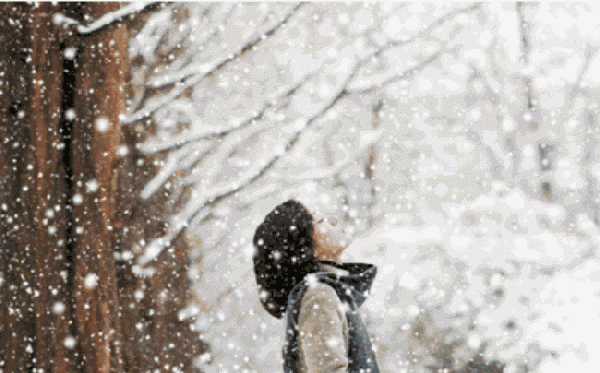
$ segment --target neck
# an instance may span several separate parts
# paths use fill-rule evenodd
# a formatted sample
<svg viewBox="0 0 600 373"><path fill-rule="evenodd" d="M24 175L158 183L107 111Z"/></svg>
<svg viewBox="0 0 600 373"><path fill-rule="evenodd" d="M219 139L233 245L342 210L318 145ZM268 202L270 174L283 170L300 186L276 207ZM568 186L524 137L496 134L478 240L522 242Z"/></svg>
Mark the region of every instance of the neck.
<svg viewBox="0 0 600 373"><path fill-rule="evenodd" d="M339 254L334 254L336 255L323 253L317 257L318 260L329 261L331 261L339 264L340 263Z"/></svg>

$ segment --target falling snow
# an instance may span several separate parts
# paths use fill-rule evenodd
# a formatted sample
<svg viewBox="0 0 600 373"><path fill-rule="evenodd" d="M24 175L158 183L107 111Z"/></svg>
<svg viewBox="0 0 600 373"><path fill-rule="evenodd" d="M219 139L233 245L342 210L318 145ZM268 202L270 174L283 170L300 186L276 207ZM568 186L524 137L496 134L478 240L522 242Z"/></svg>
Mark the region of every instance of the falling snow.
<svg viewBox="0 0 600 373"><path fill-rule="evenodd" d="M77 194L74 194L72 200L73 204L78 205L82 203L83 203L83 195L79 193L75 193Z"/></svg>
<svg viewBox="0 0 600 373"><path fill-rule="evenodd" d="M63 313L66 309L66 308L65 304L59 301L58 301L54 303L52 307L52 311L53 313L58 315Z"/></svg>
<svg viewBox="0 0 600 373"><path fill-rule="evenodd" d="M97 274L93 273L87 273L84 279L84 286L89 289L91 289L95 288L97 284L98 278Z"/></svg>
<svg viewBox="0 0 600 373"><path fill-rule="evenodd" d="M69 60L74 60L76 56L77 52L78 51L74 48L70 47L64 50L64 57Z"/></svg>
<svg viewBox="0 0 600 373"><path fill-rule="evenodd" d="M597 21L589 18L590 26L578 26L572 14L591 14L592 8L564 11L561 5L548 7L526 4L519 10L515 4L484 5L467 9L458 5L311 5L295 15L295 21L253 47L252 61L242 58L226 64L212 89L202 85L189 100L181 98L150 113L161 130L141 148L154 152L176 146L144 196L159 192L168 176L184 171L194 197L177 212L177 219L189 222L185 230L205 242L196 290L208 310L200 312L205 338L212 340L212 354L197 361L206 371L235 370L235 366L258 371L278 370L283 324L270 318L261 307L252 271L253 246L247 243L262 218L277 204L294 197L319 216L336 215L340 224L322 229L333 242L349 243L343 259L376 263L380 272L364 308L371 336L375 336L382 371L400 371L408 331L419 315L432 314L434 331L452 326L464 344L456 358L464 364L483 345L486 358L507 362L506 371L525 369L514 362L527 361L529 372L539 371L552 354L570 359L560 343L543 347L538 341L546 327L534 305L551 301L539 294L562 271L566 273L595 245L596 224L574 207L600 172L581 163L581 157L596 154L578 144L597 135L584 136L582 121L587 112L596 118L592 100L569 102L570 97L556 93L556 84L581 82L589 89L596 89L596 57L566 38L549 46L542 35L560 34L555 17L564 17L582 44L599 45L594 35ZM189 74L191 82L213 66L199 56L196 63L151 79L156 84ZM244 9L257 14L270 8L277 14L265 28L283 18L291 8L264 5ZM204 53L236 53L232 45L215 41L204 46ZM552 181L552 201L540 200L540 184ZM156 240L146 247L148 259L167 249ZM153 59L140 38L131 53ZM527 22L527 49L518 30L521 15ZM239 105L244 93L266 98ZM544 140L553 145L548 157L540 156ZM528 109L526 78L535 92ZM215 152L209 135L223 133ZM230 22L214 30L234 32L237 26ZM173 129L177 120L190 125L182 132ZM232 343L250 355L247 365ZM207 37L198 33L190 43L202 43ZM540 173L540 167L552 167L551 173ZM539 129L530 133L525 130L535 123ZM177 229L164 237L168 243ZM203 109L194 111L196 101Z"/></svg>
<svg viewBox="0 0 600 373"><path fill-rule="evenodd" d="M96 179L92 179L87 181L86 181L85 185L86 189L86 192L90 193L95 192L98 190L99 185L97 180Z"/></svg>
<svg viewBox="0 0 600 373"><path fill-rule="evenodd" d="M63 343L67 349L73 349L76 345L77 341L76 340L73 336L67 336L63 341Z"/></svg>
<svg viewBox="0 0 600 373"><path fill-rule="evenodd" d="M23 231L23 218L39 224L58 261L66 260L47 298L41 298L37 281L47 276L39 259L31 273L36 280L0 271L0 293L18 289L34 299L46 299L47 313L60 321L72 312L63 287L73 282L95 295L105 284L105 268L87 267L79 256L80 242L87 244L88 233L109 235L110 256L135 284L125 307L143 309L144 319L163 315L166 305L181 302L171 287L153 292L181 240L188 240L193 298L176 311L179 321L189 320L210 351L195 357L195 365L206 372L280 372L286 322L270 317L259 301L268 297L266 290L256 288L253 231L277 204L292 198L302 202L313 214L325 241L344 247L341 261L372 262L379 271L361 313L372 339L381 373L430 369L460 371L476 357L505 364L505 373L530 372L598 371L599 359L600 261L596 252L600 241L600 21L596 4L470 3L171 3L147 11L147 20L130 34L127 108L119 113L120 124L98 112L87 123L82 110L49 111L49 117L77 123L76 130L88 124L99 141L91 145L105 149L98 167L72 176L73 189L55 201L31 192L72 172L65 156L79 146L65 137L44 151L61 153L60 173L53 168L39 169L44 159L27 158L17 183L19 198L34 196L45 204L39 210L19 211L11 197L0 202L0 218L7 233ZM109 225L100 233L86 216L110 221L112 214L92 214L89 209L106 202L106 188L125 188L132 198L121 203L129 209L122 215L134 222L149 202L164 201L171 214L158 229L159 215L133 226ZM87 35L132 16L148 4L129 4L94 21L49 12L53 26ZM116 172L123 166L153 170L139 179L129 173L109 185L99 171L105 166ZM15 129L33 115L17 102L8 110ZM85 344L80 335L63 335L57 341L78 355ZM79 63L87 46L61 48L61 57L67 63ZM287 258L296 264L302 257L285 254L289 244L272 251L271 258L283 267ZM25 144L8 137L3 142L9 154L21 154ZM149 339L147 321L130 320L135 332ZM73 222L67 238L61 228L76 210L86 217ZM11 302L6 313L23 319L22 310ZM103 39L92 47L104 51L117 42ZM0 96L7 97L5 72L0 72ZM26 341L21 351L36 355L36 344ZM176 373L180 368L162 364L160 355L147 358ZM30 251L30 247L11 241L10 250ZM345 342L333 337L325 342L329 349ZM24 50L18 57L32 64L32 53ZM47 83L36 78L31 85L45 91ZM165 338L164 349L175 350L177 345ZM315 275L306 275L310 287L318 285ZM21 21L10 18L5 23L16 28ZM84 93L102 92L93 83ZM38 138L55 138L50 130ZM91 312L90 302L79 313Z"/></svg>

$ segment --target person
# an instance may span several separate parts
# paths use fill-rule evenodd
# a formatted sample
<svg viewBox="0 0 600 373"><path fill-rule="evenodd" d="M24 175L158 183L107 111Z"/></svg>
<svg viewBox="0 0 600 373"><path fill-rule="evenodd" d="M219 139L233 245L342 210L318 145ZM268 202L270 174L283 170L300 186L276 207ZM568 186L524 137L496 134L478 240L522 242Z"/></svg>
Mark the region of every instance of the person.
<svg viewBox="0 0 600 373"><path fill-rule="evenodd" d="M253 261L260 300L265 310L274 317L281 319L285 315L287 320L285 339L282 351L284 373L355 373L363 372L378 373L379 369L369 336L358 310L365 300L377 271L376 266L366 263L340 263L339 256L345 247L332 232L337 225L333 219L314 219L311 213L299 202L290 200L279 205L265 217L264 221L257 227L253 240L255 250Z"/></svg>

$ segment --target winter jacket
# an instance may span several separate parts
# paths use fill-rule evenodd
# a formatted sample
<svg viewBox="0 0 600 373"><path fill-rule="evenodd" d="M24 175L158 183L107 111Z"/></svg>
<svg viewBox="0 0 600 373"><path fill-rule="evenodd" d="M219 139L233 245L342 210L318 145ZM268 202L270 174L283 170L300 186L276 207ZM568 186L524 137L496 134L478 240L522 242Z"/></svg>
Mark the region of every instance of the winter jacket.
<svg viewBox="0 0 600 373"><path fill-rule="evenodd" d="M288 297L286 338L282 352L283 356L284 373L379 373L377 362L367 330L360 316L359 309L365 300L377 271L375 265L364 263L352 263L338 264L328 261L321 261L321 272L307 275L290 293ZM331 266L339 268L346 271L332 270Z"/></svg>

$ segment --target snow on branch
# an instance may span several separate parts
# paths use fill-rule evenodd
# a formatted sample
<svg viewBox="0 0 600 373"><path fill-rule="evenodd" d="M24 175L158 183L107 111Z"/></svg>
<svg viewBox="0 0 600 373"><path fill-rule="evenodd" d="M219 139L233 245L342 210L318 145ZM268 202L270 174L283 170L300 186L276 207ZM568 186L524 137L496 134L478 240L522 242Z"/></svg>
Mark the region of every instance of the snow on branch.
<svg viewBox="0 0 600 373"><path fill-rule="evenodd" d="M171 83L187 79L159 99L153 101L129 116L122 121L123 124L129 124L146 117L156 110L162 107L177 97L189 87L201 82L206 76L219 70L238 57L247 50L253 47L261 41L274 34L278 29L287 24L293 15L296 14L304 3L300 3L289 12L284 19L263 34L257 36L243 46L239 46L235 53L230 54L224 58L219 59L215 59L210 62L193 67L192 72L177 73L176 76L167 76L167 80L163 80L162 84L154 83L154 87L159 87L164 84Z"/></svg>
<svg viewBox="0 0 600 373"><path fill-rule="evenodd" d="M161 168L159 172L148 182L140 194L140 197L145 200L151 197L164 183L171 175L178 171L192 166L197 160L208 152L214 145L213 143L208 141L200 144L189 144L182 148L170 153L165 164Z"/></svg>
<svg viewBox="0 0 600 373"><path fill-rule="evenodd" d="M202 141L211 136L224 136L234 131L242 129L264 115L268 109L274 108L276 109L286 104L289 100L290 96L302 86L307 81L311 78L311 75L307 75L297 84L292 87L282 95L266 102L262 108L258 111L252 110L252 116L249 118L233 118L228 124L219 126L205 126L201 128L194 126L197 130L182 133L167 139L155 137L137 145L137 146L144 154L156 153L180 147L195 142Z"/></svg>
<svg viewBox="0 0 600 373"><path fill-rule="evenodd" d="M133 14L139 12L151 5L155 2L133 2L126 6L119 9L119 10L105 14L91 24L86 26L87 25L80 25L76 28L80 34L85 35L92 33L102 28L119 20L128 15Z"/></svg>
<svg viewBox="0 0 600 373"><path fill-rule="evenodd" d="M450 12L430 25L427 29L409 40L397 42L390 42L367 57L359 61L348 75L335 94L320 111L305 121L298 120L281 129L281 133L293 133L289 137L283 152L278 154L274 148L269 156L265 155L262 160L252 163L249 168L238 177L234 183L229 181L217 184L207 190L208 180L200 184L192 193L191 199L179 214L172 217L173 223L169 225L169 230L165 236L155 239L145 248L143 256L138 261L138 266L144 266L155 260L162 251L177 237L185 231L192 221L198 221L209 215L212 207L222 200L247 187L260 178L278 162L282 156L290 152L303 134L315 121L321 118L337 105L341 99L349 94L348 86L364 66L387 49L400 46L415 40L425 33L430 32L438 26L462 13L469 12L479 8L481 4L475 4L469 7ZM128 119L128 123L142 118L159 107L142 109ZM221 144L224 149L220 150L217 155L210 158L224 157L225 153L231 151L232 147ZM205 75L196 75L182 85L188 85L189 81L201 80ZM300 4L285 18L288 18L300 8ZM216 167L218 163L213 160L211 164ZM241 141L245 137L241 136L236 141ZM220 63L225 65L230 59ZM181 88L175 88L173 92Z"/></svg>
<svg viewBox="0 0 600 373"><path fill-rule="evenodd" d="M156 57L156 50L165 31L169 28L172 23L172 9L165 7L165 8L150 15L143 28L130 42L128 53L132 59L138 56L142 56L148 63L152 64Z"/></svg>
<svg viewBox="0 0 600 373"><path fill-rule="evenodd" d="M178 82L192 75L203 73L211 70L206 68L206 64L198 63L193 63L183 67L177 71L167 74L162 74L159 76L150 77L146 83L149 86L153 88L157 88ZM219 26L222 26L226 21L232 17L235 8L232 6L224 11L222 11L221 7L217 8L212 4L211 14L210 18L212 24L209 30L205 32L202 39L198 41L197 48L202 48L206 47L207 43L219 34ZM230 54L224 51L223 50L223 55ZM208 28L209 25L202 25ZM189 58L189 56L184 56L184 58ZM220 13L215 10L219 9Z"/></svg>
<svg viewBox="0 0 600 373"><path fill-rule="evenodd" d="M223 52L223 55L228 55L228 58L219 60L216 66L212 61L209 65L215 65L217 70L246 51L254 47L261 41L272 35L280 28L288 23L290 19L303 4L302 2L296 6L292 10L284 19L274 26L264 31L259 29L260 31L254 33L254 37L250 36L249 39L244 46L235 48L232 53ZM188 77L199 73L204 75L209 64L203 63L205 64L192 64L176 72L155 77L148 80L148 85L154 88L159 88L171 84L176 83ZM209 35L214 36L214 31L210 31ZM214 28L218 30L218 26Z"/></svg>
<svg viewBox="0 0 600 373"><path fill-rule="evenodd" d="M433 22L426 28L417 34L405 40L399 41L392 41L387 43L359 62L351 73L345 86L348 87L354 78L365 65L378 57L386 51L412 43L419 39L431 34L434 29L451 20L455 19L459 14L471 12L480 8L481 4L477 3L465 8L455 10L446 14L442 17ZM441 53L438 52L403 74L390 79L390 81L386 81L385 85L391 83L394 81L405 79L426 66L435 60L440 57ZM346 88L345 93L364 93L375 88L379 88L379 84L365 89L351 89Z"/></svg>
<svg viewBox="0 0 600 373"><path fill-rule="evenodd" d="M117 11L111 12L105 14L95 21L88 25L85 25L74 19L66 16L61 13L55 13L53 16L53 22L58 25L63 24L72 25L76 26L77 31L82 35L88 35L122 19L126 16L137 13L156 3L157 2L133 2L126 6L121 8Z"/></svg>
<svg viewBox="0 0 600 373"><path fill-rule="evenodd" d="M377 57L389 49L398 47L415 42L416 40L432 33L434 29L444 24L445 23L454 19L459 15L465 13L469 13L473 11L477 10L481 7L481 3L476 3L468 7L456 9L446 14L440 18L433 22L426 28L415 35L405 40L397 41L393 41L388 43L376 51L373 56L368 59Z"/></svg>
<svg viewBox="0 0 600 373"><path fill-rule="evenodd" d="M344 95L345 85L334 98L318 113L305 122L301 120L290 124L285 128L281 129L282 133L296 129L287 142L284 153L278 155L274 149L268 161L264 158L258 162L254 162L234 183L228 182L218 184L210 189L206 189L205 184L200 183L199 187L192 191L192 198L179 214L173 216L166 235L151 241L144 250L144 254L139 259L136 269L137 273L145 273L142 267L155 260L162 251L178 236L182 234L191 221L201 219L209 215L212 207L222 200L245 188L261 177L276 164L283 154L289 153L301 135L312 123L326 114ZM231 146L222 145L222 149L214 158L223 157L225 153L231 151ZM245 137L240 136L238 142L242 141Z"/></svg>
<svg viewBox="0 0 600 373"><path fill-rule="evenodd" d="M179 25L179 32L174 33L171 37L164 41L166 46L165 50L170 50L176 47L185 38L190 38L190 32L197 27L207 30L198 39L198 35L193 36L193 47L186 47L183 54L169 64L169 69L178 66L177 69L187 68L185 64L194 57L197 51L205 47L208 41L213 39L219 33L219 26L222 26L232 15L234 8L233 6L228 7L217 3L211 3L206 5L201 9L201 13L206 12L210 14L210 21L202 24L192 26L189 21ZM171 27L172 10L166 7L163 11L153 14L146 23L142 30L132 39L129 50L131 58L142 56L147 63L151 65L155 63L157 46L161 40L165 30ZM144 85L152 85L152 77L144 80ZM131 108L137 108L137 105L132 105ZM164 72L160 77L165 76Z"/></svg>
<svg viewBox="0 0 600 373"><path fill-rule="evenodd" d="M72 18L66 16L61 13L55 13L52 20L54 24L58 25L62 24L71 25L80 25L80 22Z"/></svg>
<svg viewBox="0 0 600 373"><path fill-rule="evenodd" d="M356 94L354 93L362 94L366 93L374 89L381 88L387 85L412 77L416 73L421 71L432 63L437 60L441 57L441 53L439 50L428 58L422 61L417 65L401 74L402 75L395 75L395 76L375 85L362 89L349 90L348 93L351 94Z"/></svg>
<svg viewBox="0 0 600 373"><path fill-rule="evenodd" d="M345 167L357 158L362 152L381 138L384 133L384 130L375 130L371 131L360 131L360 140L358 150L353 154L346 149L340 149L345 153L343 158L337 161L331 166L322 168L314 167L301 173L298 175L290 175L289 178L294 180L319 179L330 177Z"/></svg>

